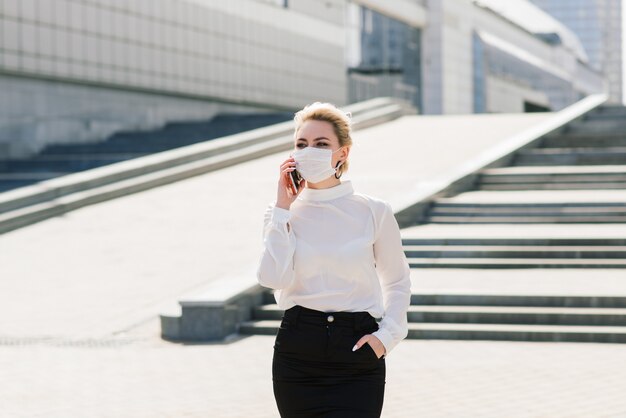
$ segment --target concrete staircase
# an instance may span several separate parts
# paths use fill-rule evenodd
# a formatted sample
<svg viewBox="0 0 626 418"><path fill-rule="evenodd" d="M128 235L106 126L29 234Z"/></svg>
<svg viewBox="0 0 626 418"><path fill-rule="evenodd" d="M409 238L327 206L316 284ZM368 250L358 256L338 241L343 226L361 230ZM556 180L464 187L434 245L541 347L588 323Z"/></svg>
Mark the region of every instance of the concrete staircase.
<svg viewBox="0 0 626 418"><path fill-rule="evenodd" d="M45 148L37 155L24 159L0 159L0 193L46 180L156 153L189 145L290 120L294 115L286 111L268 114L221 114L207 121L169 123L161 129L153 131L135 132L118 132L104 141L84 144L66 144L52 145Z"/></svg>
<svg viewBox="0 0 626 418"><path fill-rule="evenodd" d="M457 224L480 223L626 223L626 107L612 107L606 106L591 112L581 121L573 122L562 132L544 137L535 148L521 150L513 157L511 166L485 169L480 172L474 190L492 192L488 194L475 194L478 199L464 197L442 198L435 201L427 219L428 223L453 223ZM597 190L615 190L615 194L605 193L606 200L600 200L594 195ZM527 191L517 195L496 193L507 191Z"/></svg>
<svg viewBox="0 0 626 418"><path fill-rule="evenodd" d="M411 300L411 305L408 312L409 330L407 338L416 339L539 341L588 342L609 343L626 343L626 297L502 295L426 294L413 294ZM272 291L267 291L264 305L253 308L252 319L240 324L239 333L246 335L276 335L283 312L275 303Z"/></svg>
<svg viewBox="0 0 626 418"><path fill-rule="evenodd" d="M606 106L589 113L583 120L569 124L564 132L547 136L541 140L538 147L518 152L510 167L486 169L482 171L478 186L480 190L504 191L509 190L571 190L626 189L626 107Z"/></svg>
<svg viewBox="0 0 626 418"><path fill-rule="evenodd" d="M531 147L516 151L508 166L483 168L476 177L474 187L455 196L435 198L426 212L425 223L403 229L404 252L417 278L431 269L449 269L451 276L484 269L536 269L528 274L547 275L556 268L576 269L578 279L582 269L590 269L582 282L592 283L598 269L626 269L626 107L606 106L599 107L557 132L543 137ZM551 293L534 292L527 294L498 285L490 292L486 284L467 291L452 292L443 285L440 292L420 292L413 294L408 314L409 328L408 338L426 339L595 342L602 343L626 343L626 272L622 296L600 293L572 294L566 283ZM240 324L239 333L275 335L282 313L275 303L272 290L264 295L264 305L252 308L251 319ZM594 225L607 226L624 233L605 236L589 228Z"/></svg>
<svg viewBox="0 0 626 418"><path fill-rule="evenodd" d="M556 239L512 238L485 238L465 239L459 238L437 239L403 239L405 253L411 268L578 268L626 268L626 239Z"/></svg>
<svg viewBox="0 0 626 418"><path fill-rule="evenodd" d="M20 167L11 162L3 161L8 180L15 187L15 181L28 181L26 168L32 169L39 176L47 176L61 173L72 168L85 168L81 171L48 179L0 193L0 235L7 232L90 205L169 184L293 148L293 123L291 119L252 129L250 125L237 121L238 116L228 123L237 133L206 140L208 133L197 126L180 126L177 134L167 133L160 139L154 141L155 149L170 148L159 152L148 153L140 141L114 141L102 153L94 152L83 155L80 148L63 149L59 155L48 155L42 160ZM388 122L404 115L415 114L416 109L402 99L381 97L349 105L343 109L352 113L352 128L358 130ZM59 160L53 172L49 171L51 160ZM89 161L105 165L88 169ZM190 145L181 145L182 141L187 141ZM250 129L240 133L241 128ZM189 136L182 140L178 136Z"/></svg>

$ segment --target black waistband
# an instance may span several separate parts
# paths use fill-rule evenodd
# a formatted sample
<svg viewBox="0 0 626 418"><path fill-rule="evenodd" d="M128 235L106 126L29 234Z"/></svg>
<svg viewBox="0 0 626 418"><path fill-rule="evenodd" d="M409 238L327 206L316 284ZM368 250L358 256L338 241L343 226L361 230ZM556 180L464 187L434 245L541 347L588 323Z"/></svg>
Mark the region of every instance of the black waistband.
<svg viewBox="0 0 626 418"><path fill-rule="evenodd" d="M289 320L296 325L298 321L303 321L310 324L321 325L326 326L331 324L335 326L345 326L352 327L356 330L367 329L377 326L376 320L368 311L346 312L348 311L325 312L309 308L300 305L296 305L284 311L284 318Z"/></svg>

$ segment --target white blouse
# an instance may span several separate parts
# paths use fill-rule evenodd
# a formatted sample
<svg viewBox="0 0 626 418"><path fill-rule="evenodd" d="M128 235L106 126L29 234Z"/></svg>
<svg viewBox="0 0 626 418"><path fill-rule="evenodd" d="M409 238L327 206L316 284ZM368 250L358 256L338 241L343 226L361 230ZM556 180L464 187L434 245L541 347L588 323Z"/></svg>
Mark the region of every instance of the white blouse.
<svg viewBox="0 0 626 418"><path fill-rule="evenodd" d="M276 290L275 298L280 308L285 310L297 304L308 308L326 312L350 311L368 311L374 318L383 318L379 323L379 329L373 333L385 346L387 355L408 334L407 315L411 294L410 268L402 247L399 227L389 204L383 200L359 193L355 193L350 180L344 180L338 185L323 189L305 188L287 210L275 206L276 201L272 202L265 211L263 235L264 247L257 270L257 279L261 285Z"/></svg>

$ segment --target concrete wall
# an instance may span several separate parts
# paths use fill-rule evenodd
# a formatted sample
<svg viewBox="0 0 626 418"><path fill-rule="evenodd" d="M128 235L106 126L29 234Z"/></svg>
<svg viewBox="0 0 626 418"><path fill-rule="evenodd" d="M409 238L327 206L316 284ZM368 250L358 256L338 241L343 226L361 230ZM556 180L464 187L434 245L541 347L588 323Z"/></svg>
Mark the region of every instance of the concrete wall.
<svg viewBox="0 0 626 418"><path fill-rule="evenodd" d="M65 120L69 116L84 125L100 123L91 119L95 113L114 120L115 115L123 115L116 123L119 128L142 129L157 126L170 120L209 118L220 108L296 110L314 98L345 105L347 97L344 51L344 31L339 19L343 9L336 7L329 22L307 13L305 2L294 2L294 10L250 0L231 1L207 0L0 0L0 76L4 94L0 95L0 142L26 141L9 147L12 156L19 156L40 148L52 120L55 127L48 142L79 140L89 137L89 133L80 133ZM339 0L329 3L338 6ZM28 125L18 126L24 120Z"/></svg>
<svg viewBox="0 0 626 418"><path fill-rule="evenodd" d="M443 114L458 114L473 113L472 52L472 37L471 32L473 27L472 20L467 18L472 14L473 5L470 0L444 0L442 31L445 47L443 51Z"/></svg>
<svg viewBox="0 0 626 418"><path fill-rule="evenodd" d="M423 108L425 114L462 114L473 113L473 99L472 36L472 30L475 24L472 18L473 5L471 0L429 0L429 23L424 32L423 43L424 54L423 83L424 97Z"/></svg>
<svg viewBox="0 0 626 418"><path fill-rule="evenodd" d="M93 0L1 0L3 35L0 39L1 56L0 69L25 74L130 88L139 88L172 93L288 107L298 106L313 93L342 104L345 100L344 43L342 27L304 14L250 0L227 2L215 0L131 0L125 1Z"/></svg>
<svg viewBox="0 0 626 418"><path fill-rule="evenodd" d="M509 80L505 80L495 77L487 76L487 113L524 113L524 102L526 101L549 108L550 104L548 97L544 92L534 90L522 85L510 82Z"/></svg>

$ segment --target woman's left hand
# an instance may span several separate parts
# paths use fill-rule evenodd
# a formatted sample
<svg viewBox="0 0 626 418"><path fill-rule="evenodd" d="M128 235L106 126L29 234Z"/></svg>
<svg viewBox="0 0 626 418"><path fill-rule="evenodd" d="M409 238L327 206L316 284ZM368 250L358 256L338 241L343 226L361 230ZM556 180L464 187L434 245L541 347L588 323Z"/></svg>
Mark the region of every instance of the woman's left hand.
<svg viewBox="0 0 626 418"><path fill-rule="evenodd" d="M356 346L355 344L356 349L360 349L364 344L369 343L372 348L376 354L378 358L385 354L386 350L384 346L380 340L375 336L371 334L366 334L357 341Z"/></svg>

